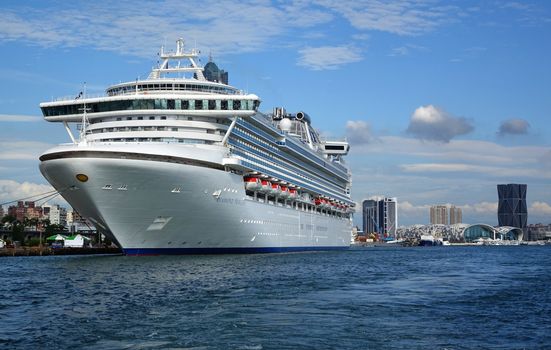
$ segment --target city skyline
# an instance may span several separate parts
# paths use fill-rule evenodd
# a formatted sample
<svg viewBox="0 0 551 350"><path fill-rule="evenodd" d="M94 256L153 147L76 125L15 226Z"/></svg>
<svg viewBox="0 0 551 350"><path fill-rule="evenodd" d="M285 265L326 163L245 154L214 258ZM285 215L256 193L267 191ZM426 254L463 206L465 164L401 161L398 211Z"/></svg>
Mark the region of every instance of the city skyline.
<svg viewBox="0 0 551 350"><path fill-rule="evenodd" d="M109 84L143 78L155 63L160 44L170 49L179 36L202 50L202 63L206 65L210 52L219 68L229 73L230 84L261 96L261 112L280 105L293 112L304 110L312 117L314 127L328 137L346 136L352 147L347 161L353 172L352 198L358 203L355 224L361 226L361 202L371 197L397 197L400 224L426 223L430 206L437 202L461 208L464 222L497 224L498 198L494 187L501 183L528 183L527 203L528 223L551 223L551 147L549 137L551 126L546 121L550 114L551 54L551 4L536 1L494 3L429 1L382 3L375 1L334 3L325 1L277 3L220 1L195 3L165 2L160 5L137 1L128 6L125 2L73 3L5 2L1 5L0 48L3 58L0 108L0 204L52 189L38 171L38 155L53 145L70 141L61 125L43 121L38 103L66 95L77 96L85 83L89 94L101 93ZM128 30L135 26L148 31Z"/></svg>

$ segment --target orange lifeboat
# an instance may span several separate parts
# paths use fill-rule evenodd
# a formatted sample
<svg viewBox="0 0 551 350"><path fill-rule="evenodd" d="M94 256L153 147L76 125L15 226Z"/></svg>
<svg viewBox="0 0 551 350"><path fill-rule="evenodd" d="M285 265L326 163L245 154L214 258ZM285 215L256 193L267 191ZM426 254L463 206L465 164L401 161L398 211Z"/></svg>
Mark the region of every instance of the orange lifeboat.
<svg viewBox="0 0 551 350"><path fill-rule="evenodd" d="M246 189L252 191L257 191L261 189L261 184L260 179L259 179L256 177L246 177L244 178Z"/></svg>
<svg viewBox="0 0 551 350"><path fill-rule="evenodd" d="M293 199L297 198L298 197L297 190L293 188L289 188L289 197Z"/></svg>
<svg viewBox="0 0 551 350"><path fill-rule="evenodd" d="M271 190L271 183L269 181L265 180L261 180L261 186L260 191L263 192L267 192Z"/></svg>
<svg viewBox="0 0 551 350"><path fill-rule="evenodd" d="M279 196L281 193L281 189L280 185L276 183L272 183L270 192L272 195Z"/></svg>
<svg viewBox="0 0 551 350"><path fill-rule="evenodd" d="M280 196L283 198L288 198L290 196L290 192L287 186L282 185L280 186L281 192Z"/></svg>

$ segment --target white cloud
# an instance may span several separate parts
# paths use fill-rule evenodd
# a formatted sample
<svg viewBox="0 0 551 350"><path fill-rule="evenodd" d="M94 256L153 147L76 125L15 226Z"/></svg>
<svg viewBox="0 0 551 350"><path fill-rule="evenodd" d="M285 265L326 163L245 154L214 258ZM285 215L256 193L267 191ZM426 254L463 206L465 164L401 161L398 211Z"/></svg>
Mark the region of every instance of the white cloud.
<svg viewBox="0 0 551 350"><path fill-rule="evenodd" d="M473 213L480 214L493 215L497 215L498 206L498 202L491 202L483 201L483 202L472 204L470 204L459 206L462 210L463 212L468 214Z"/></svg>
<svg viewBox="0 0 551 350"><path fill-rule="evenodd" d="M443 173L462 172L486 174L495 177L503 178L520 177L530 177L551 179L551 174L542 173L536 169L511 168L507 167L495 167L479 165L455 163L418 163L416 164L404 164L400 166L405 172L420 173L420 172L427 173Z"/></svg>
<svg viewBox="0 0 551 350"><path fill-rule="evenodd" d="M365 33L360 33L362 34L356 34L352 35L352 38L355 40L360 41L364 41L370 39L370 35Z"/></svg>
<svg viewBox="0 0 551 350"><path fill-rule="evenodd" d="M512 166L520 165L523 167L530 165L534 166L546 161L551 163L551 147L539 146L505 146L493 142L477 140L452 140L448 143L435 145L434 143L429 143L413 138L394 136L378 136L377 142L373 142L369 148L351 148L351 151L356 154L390 154L431 159L442 161L468 162L487 166L491 165Z"/></svg>
<svg viewBox="0 0 551 350"><path fill-rule="evenodd" d="M35 116L19 115L14 115L0 114L0 122L34 122L41 121L42 117Z"/></svg>
<svg viewBox="0 0 551 350"><path fill-rule="evenodd" d="M528 209L529 216L530 214L541 215L546 215L551 216L551 205L545 202L541 201L534 201L530 206Z"/></svg>
<svg viewBox="0 0 551 350"><path fill-rule="evenodd" d="M409 54L409 49L405 46L400 46L402 47L393 48L391 54L388 55L393 57L397 56L405 56Z"/></svg>
<svg viewBox="0 0 551 350"><path fill-rule="evenodd" d="M0 160L38 160L39 155L52 146L51 144L39 142L29 141L0 141Z"/></svg>
<svg viewBox="0 0 551 350"><path fill-rule="evenodd" d="M472 171L479 173L486 173L498 176L521 175L519 176L539 177L543 179L549 178L551 166L551 147L541 146L507 146L488 141L472 140L452 140L448 143L438 144L436 148L434 143L428 143L418 139L394 136L379 136L376 138L372 138L369 147L351 147L351 156L379 155L384 156L386 160L390 161L394 160L396 165L411 172L431 171L450 172Z"/></svg>
<svg viewBox="0 0 551 350"><path fill-rule="evenodd" d="M329 8L344 16L351 24L351 25L360 30L374 30L393 33L400 35L419 35L433 30L443 24L451 21L457 10L455 7L447 6L443 6L432 1L410 1L390 2L378 0L351 1L341 0L321 0L316 2Z"/></svg>
<svg viewBox="0 0 551 350"><path fill-rule="evenodd" d="M501 5L502 8L507 8L517 10L529 10L532 8L531 5L524 3L512 1L511 2L507 2Z"/></svg>
<svg viewBox="0 0 551 350"><path fill-rule="evenodd" d="M394 48L392 50L389 56L393 57L400 56L405 56L409 55L412 51L426 51L427 49L428 48L422 46L410 44L406 44L406 45Z"/></svg>
<svg viewBox="0 0 551 350"><path fill-rule="evenodd" d="M346 64L360 61L363 59L360 53L360 50L351 46L324 46L320 47L309 47L299 50L300 58L299 56L298 65L306 67L313 70L327 70L336 69Z"/></svg>
<svg viewBox="0 0 551 350"><path fill-rule="evenodd" d="M319 8L315 9L300 2L277 4L254 1L182 1L168 0L161 3L142 1L118 1L114 2L70 4L61 9L52 6L31 8L21 7L3 11L0 15L0 41L21 41L44 47L92 47L97 49L150 58L163 42L170 44L180 36L186 38L188 47L196 42L203 49L215 48L218 52L229 53L238 53L270 49L274 47L271 39L284 34L295 28L303 28L312 27L331 20L333 16L327 11Z"/></svg>
<svg viewBox="0 0 551 350"><path fill-rule="evenodd" d="M398 201L398 209L400 214L405 214L411 216L428 216L429 211L430 209L430 205L415 205L412 203L406 200L407 201Z"/></svg>
<svg viewBox="0 0 551 350"><path fill-rule="evenodd" d="M84 47L147 58L153 57L161 44L170 45L179 37L185 37L187 47L196 45L204 50L214 50L220 55L278 49L280 38L286 38L283 45L296 47L294 40L288 40L290 33L297 39L296 30L301 31L308 40L318 41L329 33L329 24L344 17L359 32L352 35L354 40L365 40L370 37L366 31L372 30L383 31L401 35L418 35L432 30L453 18L454 8L427 1L406 1L392 4L377 0L358 1L322 0L311 2L297 1L285 2L213 0L189 1L166 0L161 4L155 2L122 0L114 2L66 4L61 8L51 6L37 7L13 6L0 12L0 42L16 41L49 48L53 47L72 48ZM363 60L360 51L354 47L332 43L317 47L311 43L300 51L299 65L315 70L335 69L342 65Z"/></svg>
<svg viewBox="0 0 551 350"><path fill-rule="evenodd" d="M498 131L498 135L503 136L508 134L513 135L518 135L527 134L529 129L530 125L527 120L521 119L510 119L504 121L501 123Z"/></svg>
<svg viewBox="0 0 551 350"><path fill-rule="evenodd" d="M453 7L445 6L428 1L408 1L389 3L377 0L358 1L332 0L280 2L215 0L189 1L166 0L161 3L135 0L123 0L112 2L91 2L63 4L62 8L53 6L33 7L22 5L3 9L0 13L0 41L20 41L44 47L91 47L102 50L149 58L155 53L160 43L172 42L182 35L191 45L195 42L203 49L214 49L223 54L259 51L274 48L274 38L287 35L294 29L304 30L312 28L325 29L319 25L329 23L343 16L356 29L363 31L355 35L364 38L368 30L384 31L400 35L416 35L430 31L451 19L455 11Z"/></svg>
<svg viewBox="0 0 551 350"><path fill-rule="evenodd" d="M351 145L358 145L370 143L372 139L372 135L371 128L369 124L363 121L347 121L346 126L346 131L347 139Z"/></svg>
<svg viewBox="0 0 551 350"><path fill-rule="evenodd" d="M453 116L442 109L431 105L418 107L411 116L410 122L406 132L419 138L424 140L444 142L448 142L454 137L471 132L474 128L467 119Z"/></svg>
<svg viewBox="0 0 551 350"><path fill-rule="evenodd" d="M50 192L54 190L50 185L39 184L27 182L22 182L22 183L12 180L4 180L0 179L0 203L5 203L34 196L34 198L28 199L31 200L41 198L45 196ZM60 200L57 202L63 202L63 198L59 197L56 198ZM41 194L45 194L42 196L36 196ZM9 203L8 205L13 205L13 203Z"/></svg>

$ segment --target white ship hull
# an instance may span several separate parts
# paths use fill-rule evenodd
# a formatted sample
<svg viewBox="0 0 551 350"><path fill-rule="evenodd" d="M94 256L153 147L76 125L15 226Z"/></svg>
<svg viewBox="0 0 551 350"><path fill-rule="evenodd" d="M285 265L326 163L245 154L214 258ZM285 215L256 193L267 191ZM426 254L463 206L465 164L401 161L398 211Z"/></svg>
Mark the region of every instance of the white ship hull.
<svg viewBox="0 0 551 350"><path fill-rule="evenodd" d="M93 221L98 229L117 241L125 253L130 255L145 254L224 253L344 249L349 247L351 227L350 219L305 211L281 204L263 203L246 196L242 176L225 171L206 167L152 160L110 158L106 152L104 157L83 156L77 152L70 157L46 160L41 163L40 170L48 180L79 213ZM88 175L88 182L79 182L76 178L76 174ZM211 151L210 156L213 160L220 157Z"/></svg>

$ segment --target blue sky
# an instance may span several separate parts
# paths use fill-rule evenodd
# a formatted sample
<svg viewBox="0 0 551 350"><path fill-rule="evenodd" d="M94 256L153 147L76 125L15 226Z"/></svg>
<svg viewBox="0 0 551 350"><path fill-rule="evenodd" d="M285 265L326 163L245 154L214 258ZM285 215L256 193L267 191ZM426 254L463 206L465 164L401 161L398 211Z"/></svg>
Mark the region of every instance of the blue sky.
<svg viewBox="0 0 551 350"><path fill-rule="evenodd" d="M551 222L551 70L551 4L547 1L440 1L436 0L396 1L212 1L131 1L3 1L0 7L0 172L0 203L50 189L38 170L37 156L52 145L69 140L61 124L43 122L38 104L56 97L79 94L85 81L90 94L101 93L109 84L144 78L155 63L160 44L172 49L178 36L202 50L204 64L210 52L219 66L229 72L230 84L261 96L261 110L268 111L282 105L289 111L305 111L312 117L314 126L328 137L347 137L353 149L347 160L353 172L353 198L358 201L375 196L398 197L400 224L427 223L430 205L450 203L463 208L464 222L497 224L497 183L528 183L529 222Z"/></svg>

